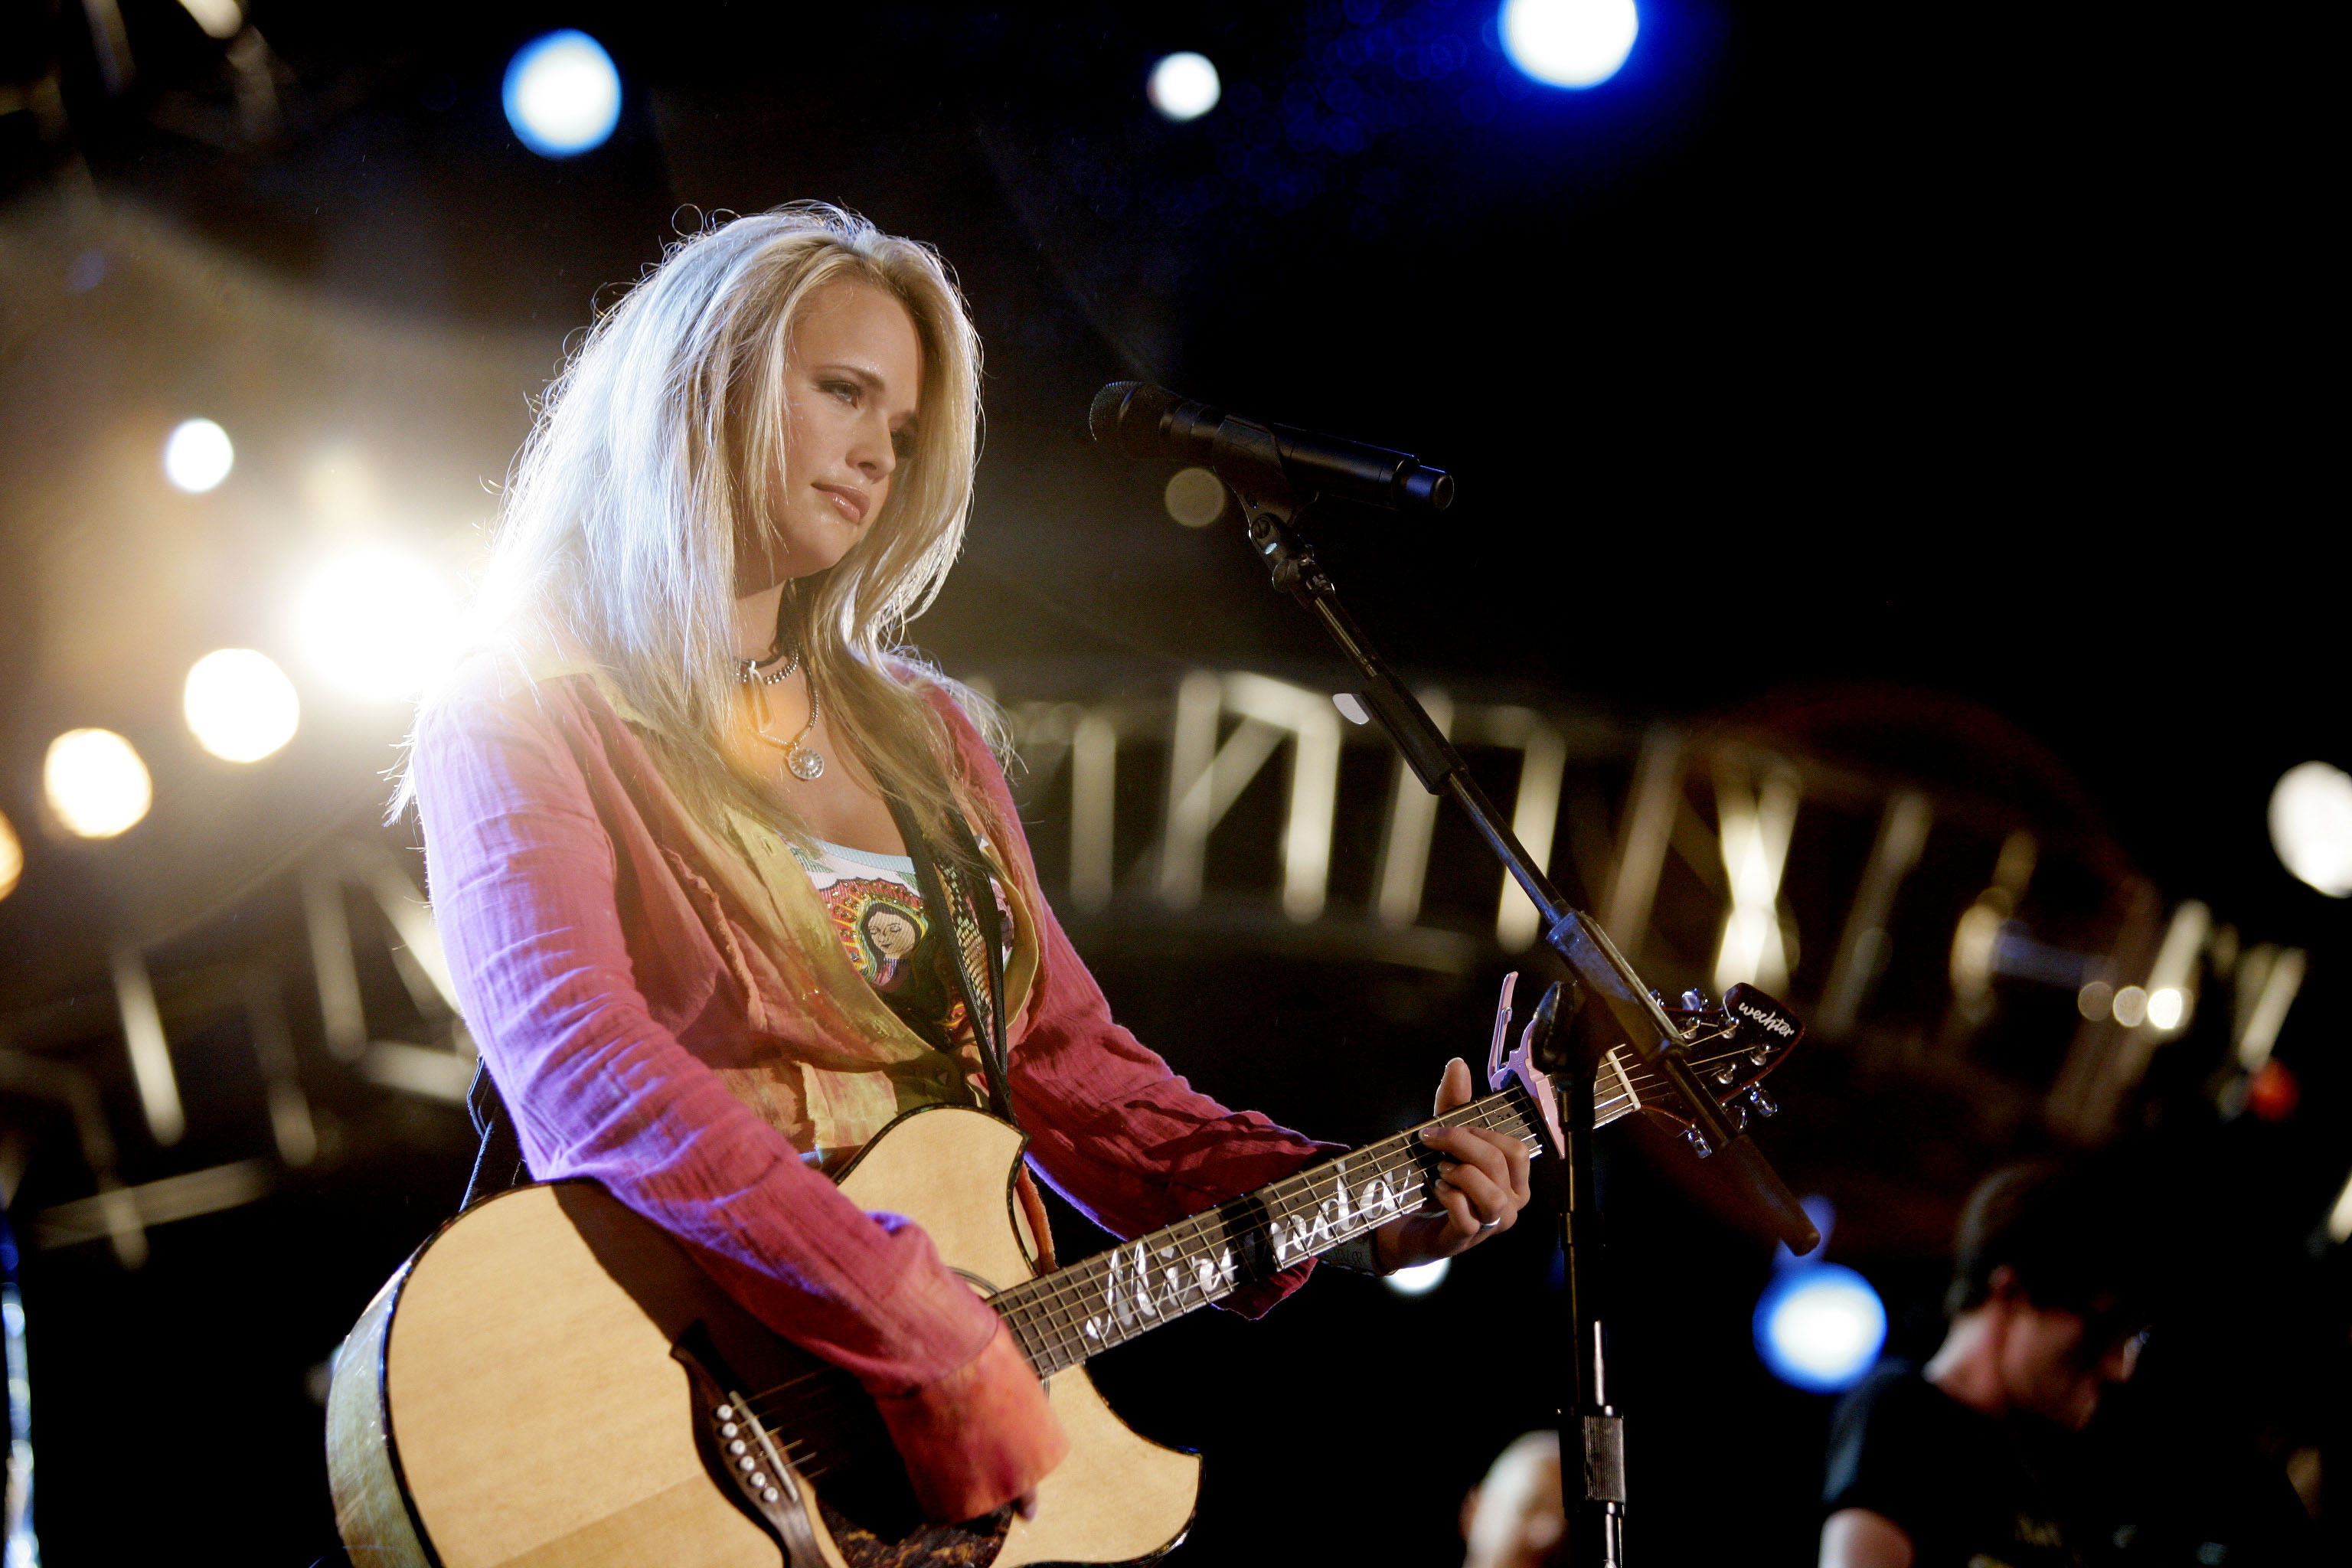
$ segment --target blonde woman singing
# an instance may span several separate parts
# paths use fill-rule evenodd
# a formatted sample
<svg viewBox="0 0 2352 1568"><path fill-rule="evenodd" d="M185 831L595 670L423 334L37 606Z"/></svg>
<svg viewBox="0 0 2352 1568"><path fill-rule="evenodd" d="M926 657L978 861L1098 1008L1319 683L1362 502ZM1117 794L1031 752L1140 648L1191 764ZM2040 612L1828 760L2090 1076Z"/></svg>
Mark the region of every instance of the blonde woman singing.
<svg viewBox="0 0 2352 1568"><path fill-rule="evenodd" d="M1029 1506L1066 1443L1015 1339L910 1223L858 1210L827 1177L899 1112L933 1102L986 1105L1027 1131L1030 1168L1120 1237L1160 1226L1287 1174L1329 1148L1199 1095L1120 1026L1048 907L995 754L987 706L898 647L906 623L935 595L961 542L977 457L979 347L957 289L936 254L830 206L800 204L726 223L683 243L598 322L551 391L511 483L484 592L491 635L420 711L406 784L424 822L432 891L466 1013L538 1179L590 1178L669 1233L732 1295L775 1331L853 1373L878 1403L924 1509L944 1521ZM1525 1154L1503 1136L1461 1128L1433 1136L1446 1172L1430 1210L1388 1223L1354 1262L1382 1271L1458 1252L1512 1223L1528 1194ZM1228 1299L1255 1315L1304 1281L1309 1263ZM1439 1092L1441 1110L1469 1100L1469 1073L1453 1062Z"/></svg>

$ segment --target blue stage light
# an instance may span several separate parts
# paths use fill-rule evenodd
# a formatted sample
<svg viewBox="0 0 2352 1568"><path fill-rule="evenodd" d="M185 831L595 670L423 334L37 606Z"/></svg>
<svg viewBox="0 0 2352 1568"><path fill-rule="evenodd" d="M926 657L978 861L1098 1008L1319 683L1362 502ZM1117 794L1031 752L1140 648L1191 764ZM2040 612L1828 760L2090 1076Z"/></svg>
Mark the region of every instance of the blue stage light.
<svg viewBox="0 0 2352 1568"><path fill-rule="evenodd" d="M1859 1274L1840 1265L1800 1262L1782 1268L1759 1299L1752 1322L1759 1356L1776 1376L1796 1387L1816 1393L1836 1393L1854 1385L1876 1362L1887 1333L1885 1310L1876 1292Z"/></svg>
<svg viewBox="0 0 2352 1568"><path fill-rule="evenodd" d="M611 57L594 38L576 29L563 29L541 37L516 52L504 78L502 99L505 113L519 138L534 152L550 158L566 157L591 150L608 139L617 123L621 102L621 82Z"/></svg>
<svg viewBox="0 0 2352 1568"><path fill-rule="evenodd" d="M1521 73L1544 85L1570 89L1591 88L1613 76L1626 60L1639 31L1639 19L1633 0L1507 0L1500 16L1499 30L1506 52Z"/></svg>

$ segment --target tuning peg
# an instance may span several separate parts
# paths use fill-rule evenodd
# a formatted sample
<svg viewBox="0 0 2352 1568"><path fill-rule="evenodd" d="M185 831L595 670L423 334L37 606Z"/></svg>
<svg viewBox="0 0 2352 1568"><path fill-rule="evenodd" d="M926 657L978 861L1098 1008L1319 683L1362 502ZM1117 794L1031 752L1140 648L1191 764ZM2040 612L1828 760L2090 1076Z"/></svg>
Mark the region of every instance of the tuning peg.
<svg viewBox="0 0 2352 1568"><path fill-rule="evenodd" d="M1751 1086L1747 1092L1746 1099L1749 1106L1759 1118L1769 1118L1776 1114L1779 1109L1776 1100L1759 1084Z"/></svg>
<svg viewBox="0 0 2352 1568"><path fill-rule="evenodd" d="M1704 1159L1710 1157L1714 1150L1701 1129L1695 1125L1686 1128L1684 1135L1697 1158Z"/></svg>
<svg viewBox="0 0 2352 1568"><path fill-rule="evenodd" d="M1706 1011L1711 1005L1710 999L1703 990L1694 987L1684 992L1681 1000L1683 1009L1690 1011Z"/></svg>

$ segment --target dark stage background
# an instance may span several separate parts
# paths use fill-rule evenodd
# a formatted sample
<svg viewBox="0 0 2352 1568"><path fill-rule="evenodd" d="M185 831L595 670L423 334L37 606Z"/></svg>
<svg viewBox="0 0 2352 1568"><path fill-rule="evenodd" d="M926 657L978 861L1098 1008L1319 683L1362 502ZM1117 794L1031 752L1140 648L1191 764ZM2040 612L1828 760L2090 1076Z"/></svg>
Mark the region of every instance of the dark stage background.
<svg viewBox="0 0 2352 1568"><path fill-rule="evenodd" d="M1123 1020L1203 1089L1331 1140L1365 1141L1414 1120L1447 1057L1477 1054L1501 973L1546 966L1497 925L1496 878L1459 821L1441 818L1414 907L1386 919L1378 889L1395 829L1386 748L1343 736L1327 902L1303 921L1278 903L1290 762L1270 762L1208 838L1202 898L1171 904L1154 883L1176 692L1196 669L1343 689L1319 634L1266 586L1232 523L1180 529L1161 501L1173 466L1119 462L1084 439L1093 390L1121 377L1418 452L1461 485L1442 521L1333 508L1314 535L1355 611L1414 682L1448 692L1475 764L1508 809L1559 738L1553 871L1667 990L1714 984L1731 889L1724 846L1791 804L1769 908L1793 1005L1820 1026L1784 1071L1763 1142L1796 1187L1837 1207L1828 1250L1885 1297L1893 1353L1932 1351L1951 1223L1973 1180L2009 1157L2091 1144L2144 1155L2185 1290L2098 1438L2154 1521L2132 1562L2241 1562L2296 1484L2334 1551L2346 1545L2347 1259L2325 1225L2352 1163L2336 984L2352 923L2281 866L2264 824L2273 784L2306 760L2347 764L2335 467L2341 242L2327 240L2330 33L2310 13L1761 5L1649 0L1625 69L1586 93L1535 88L1508 66L1480 0L1159 6L253 5L214 37L175 0L0 3L0 801L26 862L0 909L0 1164L20 1253L43 1561L61 1568L209 1550L261 1564L340 1563L320 1446L327 1358L379 1284L457 1204L470 1155L462 1051L385 878L423 878L414 821L378 827L404 708L338 693L304 663L289 612L307 574L347 547L394 545L462 584L537 395L592 314L709 215L821 196L937 245L960 274L988 349L988 453L965 560L915 640L1009 706L1029 763L1019 787L1046 880ZM1457 1563L1460 1498L1512 1436L1543 1423L1560 1297L1540 1224L1527 1224L1418 1298L1330 1276L1256 1325L1206 1312L1098 1363L1099 1382L1139 1429L1208 1455L1190 1563ZM1811 1561L1829 1399L1773 1380L1748 1323L1775 1261L1676 1144L1622 1127L1601 1139L1637 1563ZM556 26L590 30L620 68L621 121L603 147L550 161L517 142L499 98L515 48ZM178 715L188 662L220 645L269 651L301 690L304 728L277 756L234 765L199 752ZM93 724L127 735L155 777L152 814L118 838L75 839L40 796L49 739ZM122 953L151 975L187 1130L163 1140L126 1047ZM1118 731L1107 884L1087 880L1072 727L1093 714ZM168 488L155 453L194 414L233 433L236 467L208 494ZM1224 98L1185 124L1152 113L1144 75L1174 48L1213 57ZM1868 920L1857 894L1906 792L1932 806L1923 849ZM2077 1011L2087 984L2173 984L2194 1006L2176 1031ZM366 1028L339 1033L320 975L320 911L339 910ZM2247 1036L2286 952L2306 965L2258 1053ZM1635 887L1643 799L1662 807L1645 895ZM1066 1257L1097 1233L1059 1210Z"/></svg>

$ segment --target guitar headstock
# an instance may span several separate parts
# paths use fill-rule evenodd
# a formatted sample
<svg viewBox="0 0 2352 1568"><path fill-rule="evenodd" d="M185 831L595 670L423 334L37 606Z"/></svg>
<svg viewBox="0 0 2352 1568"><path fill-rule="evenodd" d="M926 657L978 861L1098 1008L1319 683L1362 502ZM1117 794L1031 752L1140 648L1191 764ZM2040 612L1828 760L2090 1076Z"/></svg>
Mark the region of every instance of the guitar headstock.
<svg viewBox="0 0 2352 1568"><path fill-rule="evenodd" d="M1702 991L1687 990L1677 1005L1658 998L1664 1012L1683 1036L1680 1051L1699 1083L1711 1092L1736 1132L1751 1120L1773 1116L1779 1108L1761 1080L1777 1068L1803 1037L1804 1026L1785 1005L1754 986L1735 984L1718 1003L1711 1003ZM1651 1111L1696 1135L1683 1102L1664 1079L1630 1063L1631 1051L1611 1052L1612 1064L1623 1063L1624 1087L1639 1102L1627 1108ZM1610 1068L1605 1067L1601 1084L1608 1085Z"/></svg>
<svg viewBox="0 0 2352 1568"><path fill-rule="evenodd" d="M1803 1036L1803 1025L1787 1007L1754 986L1735 984L1717 1005L1697 990L1685 992L1678 1006L1657 997L1663 1011L1683 1037L1679 1049L1699 1083L1712 1093L1735 1132L1744 1131L1751 1119L1769 1118L1780 1109L1760 1082L1783 1061ZM1621 1045L1605 1053L1593 1079L1595 1127L1641 1110L1684 1130L1702 1156L1713 1152L1702 1143L1685 1100L1660 1071L1643 1063L1629 1046ZM1488 1081L1498 1091L1513 1078L1523 1083L1543 1108L1555 1149L1562 1145L1551 1082L1538 1067L1541 1036L1549 1032L1559 986L1547 993L1515 1049L1506 1056L1517 972L1505 977L1494 1024L1487 1065Z"/></svg>

